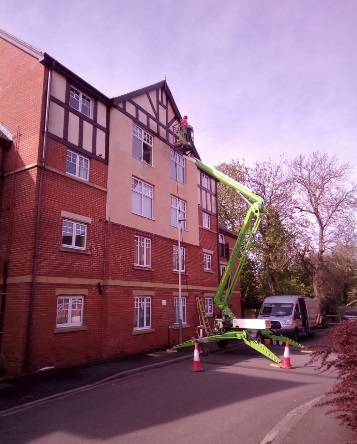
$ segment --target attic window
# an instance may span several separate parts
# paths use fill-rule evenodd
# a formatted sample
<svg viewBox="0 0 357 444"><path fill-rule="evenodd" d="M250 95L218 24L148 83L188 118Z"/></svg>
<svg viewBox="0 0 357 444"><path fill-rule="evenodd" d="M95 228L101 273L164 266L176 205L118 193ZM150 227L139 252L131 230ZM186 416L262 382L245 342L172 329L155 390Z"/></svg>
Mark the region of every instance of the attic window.
<svg viewBox="0 0 357 444"><path fill-rule="evenodd" d="M152 136L134 124L133 125L133 143L132 152L133 156L143 161L152 166L153 137Z"/></svg>

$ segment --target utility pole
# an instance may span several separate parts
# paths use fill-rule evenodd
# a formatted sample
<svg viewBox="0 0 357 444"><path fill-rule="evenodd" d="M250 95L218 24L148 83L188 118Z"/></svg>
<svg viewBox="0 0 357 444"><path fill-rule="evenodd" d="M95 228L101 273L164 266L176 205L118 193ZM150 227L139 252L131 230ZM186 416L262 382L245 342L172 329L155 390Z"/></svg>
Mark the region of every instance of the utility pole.
<svg viewBox="0 0 357 444"><path fill-rule="evenodd" d="M185 221L187 219L180 219L179 212L178 210L178 224L177 222L178 228L178 260L179 264L178 273L178 284L179 296L178 300L179 304L178 309L179 337L179 343L183 342L183 318L182 295L181 275L182 271L182 264L181 241L181 223Z"/></svg>

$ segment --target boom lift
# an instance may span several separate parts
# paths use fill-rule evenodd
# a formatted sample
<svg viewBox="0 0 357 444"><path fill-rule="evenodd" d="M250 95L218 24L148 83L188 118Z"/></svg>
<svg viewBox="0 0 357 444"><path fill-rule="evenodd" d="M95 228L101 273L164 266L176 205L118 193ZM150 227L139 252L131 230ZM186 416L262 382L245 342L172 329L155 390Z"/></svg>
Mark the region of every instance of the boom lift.
<svg viewBox="0 0 357 444"><path fill-rule="evenodd" d="M222 183L231 187L244 199L248 206L248 210L240 230L231 255L228 261L226 269L221 279L216 293L214 297L214 301L221 311L222 319L215 323L215 327L210 334L186 341L171 348L173 350L193 345L197 342L201 345L206 343L217 342L220 348L225 348L229 339L237 339L242 340L248 345L276 363L282 362L280 358L273 353L261 342L263 337L289 343L300 348L305 348L304 346L271 330L271 323L263 319L237 319L229 307L229 303L246 261L249 250L260 225L264 212L264 203L262 198L245 186L219 171L206 165L197 159L184 155L186 159L192 162L201 170L212 176Z"/></svg>

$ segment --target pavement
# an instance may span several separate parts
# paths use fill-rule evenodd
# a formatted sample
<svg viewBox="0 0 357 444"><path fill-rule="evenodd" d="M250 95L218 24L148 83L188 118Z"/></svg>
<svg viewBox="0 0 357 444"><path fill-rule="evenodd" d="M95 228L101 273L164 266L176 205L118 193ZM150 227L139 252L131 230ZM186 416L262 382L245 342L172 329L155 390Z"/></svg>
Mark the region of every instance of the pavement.
<svg viewBox="0 0 357 444"><path fill-rule="evenodd" d="M9 378L0 375L0 418L60 396L64 393L72 393L85 390L97 385L113 380L134 375L160 367L171 365L184 360L192 360L192 347L181 349L176 353L167 353L166 350L117 358L78 366L58 369L48 369L24 376ZM328 409L323 407L314 408L315 404L322 400L323 395L302 405L290 412L277 424L273 424L271 430L259 444L305 444L305 442L331 444L344 444L357 443L357 436L353 434L351 430L339 425L339 421L331 414L325 415ZM211 353L219 351L216 344L208 344ZM229 346L239 346L241 342Z"/></svg>

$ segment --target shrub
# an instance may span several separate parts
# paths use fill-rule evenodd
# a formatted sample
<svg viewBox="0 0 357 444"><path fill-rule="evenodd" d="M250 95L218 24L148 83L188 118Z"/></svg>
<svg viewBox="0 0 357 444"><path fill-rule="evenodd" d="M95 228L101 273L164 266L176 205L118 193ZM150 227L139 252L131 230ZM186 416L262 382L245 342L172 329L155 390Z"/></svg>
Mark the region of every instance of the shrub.
<svg viewBox="0 0 357 444"><path fill-rule="evenodd" d="M329 397L319 405L326 405L333 408L328 413L334 413L339 420L357 433L357 328L357 320L343 321L337 326L329 331L325 336L319 345L319 349L312 353L309 361L306 365L314 363L319 363L318 372L323 373L331 369L336 371L337 377L336 381L332 389L326 393Z"/></svg>

